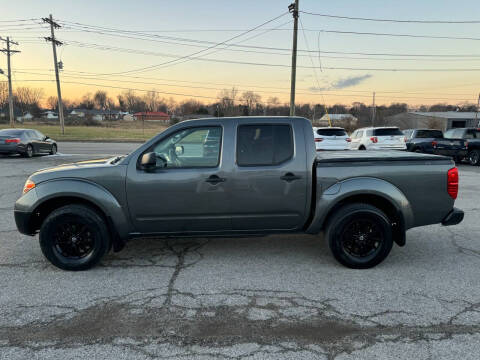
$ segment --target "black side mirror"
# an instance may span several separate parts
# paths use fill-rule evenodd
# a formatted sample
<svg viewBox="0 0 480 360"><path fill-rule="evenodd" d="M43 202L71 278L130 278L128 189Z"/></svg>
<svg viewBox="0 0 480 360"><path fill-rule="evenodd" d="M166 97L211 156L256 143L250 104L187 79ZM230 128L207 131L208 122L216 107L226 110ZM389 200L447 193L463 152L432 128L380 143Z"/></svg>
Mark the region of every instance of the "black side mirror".
<svg viewBox="0 0 480 360"><path fill-rule="evenodd" d="M51 139L47 136L45 136L44 140L46 140Z"/></svg>
<svg viewBox="0 0 480 360"><path fill-rule="evenodd" d="M150 152L142 155L141 161L140 164L142 169L147 170L151 170L155 169L157 165L156 155L154 152Z"/></svg>

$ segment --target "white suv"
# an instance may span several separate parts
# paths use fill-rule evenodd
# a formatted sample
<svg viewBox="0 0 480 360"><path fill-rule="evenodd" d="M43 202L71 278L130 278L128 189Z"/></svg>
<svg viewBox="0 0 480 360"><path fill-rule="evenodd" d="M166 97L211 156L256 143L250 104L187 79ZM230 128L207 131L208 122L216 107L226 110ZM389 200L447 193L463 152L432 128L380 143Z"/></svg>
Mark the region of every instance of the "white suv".
<svg viewBox="0 0 480 360"><path fill-rule="evenodd" d="M406 136L396 127L371 127L367 128L363 128L355 130L351 137L350 149L358 150L406 150Z"/></svg>
<svg viewBox="0 0 480 360"><path fill-rule="evenodd" d="M336 127L313 127L315 144L317 151L328 150L349 150L349 146L351 140L344 128Z"/></svg>

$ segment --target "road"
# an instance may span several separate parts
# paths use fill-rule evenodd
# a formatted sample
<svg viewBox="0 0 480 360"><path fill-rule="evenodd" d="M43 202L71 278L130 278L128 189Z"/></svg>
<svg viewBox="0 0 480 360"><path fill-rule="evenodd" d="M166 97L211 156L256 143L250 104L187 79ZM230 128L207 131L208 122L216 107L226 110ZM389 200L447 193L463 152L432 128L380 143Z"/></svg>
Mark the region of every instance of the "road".
<svg viewBox="0 0 480 360"><path fill-rule="evenodd" d="M128 151L128 144L115 147L110 144L77 144L60 148L90 155L49 156L32 158L0 158L0 359L150 359L154 358L211 359L477 359L480 352L480 168L460 166L461 188L457 206L467 211L464 223L455 227L429 226L408 231L406 247L395 246L387 260L372 270L357 271L344 268L335 262L321 236L271 236L260 238L227 239L136 240L129 243L122 252L109 254L99 266L89 271L75 273L58 270L49 264L41 254L37 237L23 236L16 231L12 209L27 176L35 170L69 161L91 158L119 149ZM100 154L90 153L94 147Z"/></svg>

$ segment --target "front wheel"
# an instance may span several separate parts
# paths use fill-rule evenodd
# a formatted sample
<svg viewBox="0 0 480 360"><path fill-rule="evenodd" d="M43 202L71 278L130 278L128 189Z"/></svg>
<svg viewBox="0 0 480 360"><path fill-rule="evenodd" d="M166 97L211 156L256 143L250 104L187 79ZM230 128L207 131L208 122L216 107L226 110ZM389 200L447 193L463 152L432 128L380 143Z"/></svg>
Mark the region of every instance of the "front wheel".
<svg viewBox="0 0 480 360"><path fill-rule="evenodd" d="M55 155L57 152L57 145L55 144L53 144L51 148L50 155Z"/></svg>
<svg viewBox="0 0 480 360"><path fill-rule="evenodd" d="M474 150L470 152L469 151L468 158L469 164L475 166L480 164L480 151L478 150Z"/></svg>
<svg viewBox="0 0 480 360"><path fill-rule="evenodd" d="M373 267L380 263L387 257L391 250L393 245L392 227L388 217L379 209L368 204L358 203L346 205L340 208L332 217L328 223L326 231L326 237L333 255L340 263L349 268L364 269Z"/></svg>
<svg viewBox="0 0 480 360"><path fill-rule="evenodd" d="M98 212L91 208L83 205L68 205L53 211L45 220L40 229L40 243L41 249L45 257L55 266L62 269L75 271L86 270L96 265L109 250L111 241L107 227L103 218Z"/></svg>

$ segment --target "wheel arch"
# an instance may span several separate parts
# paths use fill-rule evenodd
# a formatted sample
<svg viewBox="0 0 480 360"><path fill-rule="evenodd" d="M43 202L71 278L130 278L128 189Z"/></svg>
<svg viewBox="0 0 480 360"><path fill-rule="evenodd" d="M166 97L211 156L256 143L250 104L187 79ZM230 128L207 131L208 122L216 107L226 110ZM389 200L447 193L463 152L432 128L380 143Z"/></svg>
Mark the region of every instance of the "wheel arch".
<svg viewBox="0 0 480 360"><path fill-rule="evenodd" d="M124 246L130 232L128 218L123 211L122 207L113 195L104 188L96 184L85 181L71 179L65 180L59 179L40 183L35 189L38 200L32 207L32 216L30 222L30 229L37 232L46 218L51 212L65 205L78 204L84 205L93 209L103 217L111 234L114 250L118 251Z"/></svg>
<svg viewBox="0 0 480 360"><path fill-rule="evenodd" d="M391 221L394 235L394 239L397 244L401 246L405 245L405 231L413 225L413 213L411 207L407 198L398 188L384 180L373 178L366 177L362 178L354 178L335 184L324 191L322 195L317 199L315 214L311 224L305 232L315 234L324 230L329 220L338 209L346 204L359 203L364 203L374 206L384 212Z"/></svg>

